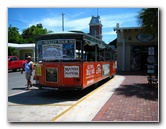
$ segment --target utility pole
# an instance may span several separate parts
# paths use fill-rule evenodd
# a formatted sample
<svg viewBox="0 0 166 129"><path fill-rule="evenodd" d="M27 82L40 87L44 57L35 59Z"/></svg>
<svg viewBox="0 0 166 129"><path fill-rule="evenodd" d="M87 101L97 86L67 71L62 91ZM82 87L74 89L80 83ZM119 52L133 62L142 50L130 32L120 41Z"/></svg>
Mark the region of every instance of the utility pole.
<svg viewBox="0 0 166 129"><path fill-rule="evenodd" d="M66 15L62 12L61 16L62 14L62 31L64 31L64 15Z"/></svg>

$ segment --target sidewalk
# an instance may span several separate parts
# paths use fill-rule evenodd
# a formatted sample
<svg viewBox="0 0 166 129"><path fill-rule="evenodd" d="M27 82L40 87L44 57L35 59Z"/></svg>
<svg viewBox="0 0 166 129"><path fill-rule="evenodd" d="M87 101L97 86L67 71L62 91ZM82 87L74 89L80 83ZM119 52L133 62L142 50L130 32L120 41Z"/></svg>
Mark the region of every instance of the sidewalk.
<svg viewBox="0 0 166 129"><path fill-rule="evenodd" d="M128 73L118 73L116 74L125 76L125 80L122 83L115 91L113 94L99 111L92 120L94 122L127 122L138 122L136 121L143 122L159 122L159 110L158 87L149 87L147 80L147 76L139 73L135 73L132 72Z"/></svg>

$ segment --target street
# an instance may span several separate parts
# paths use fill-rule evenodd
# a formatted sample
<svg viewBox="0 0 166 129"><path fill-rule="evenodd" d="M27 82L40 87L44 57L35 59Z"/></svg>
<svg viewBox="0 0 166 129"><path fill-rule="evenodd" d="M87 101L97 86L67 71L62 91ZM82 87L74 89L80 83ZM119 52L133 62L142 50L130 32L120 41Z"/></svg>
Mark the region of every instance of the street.
<svg viewBox="0 0 166 129"><path fill-rule="evenodd" d="M8 71L8 96L12 95L13 94L25 91L26 84L25 73L21 74L21 72L19 71L16 72ZM34 76L34 71L33 74Z"/></svg>
<svg viewBox="0 0 166 129"><path fill-rule="evenodd" d="M77 102L83 97L87 95L92 91L95 89L91 87L86 89L82 91L66 91L46 90L41 90L36 87L29 88L31 89L29 90L25 90L26 85L25 74L20 74L20 72L8 72L8 121L13 122L33 122L44 121L48 122L53 118L54 118L65 110L73 105Z"/></svg>

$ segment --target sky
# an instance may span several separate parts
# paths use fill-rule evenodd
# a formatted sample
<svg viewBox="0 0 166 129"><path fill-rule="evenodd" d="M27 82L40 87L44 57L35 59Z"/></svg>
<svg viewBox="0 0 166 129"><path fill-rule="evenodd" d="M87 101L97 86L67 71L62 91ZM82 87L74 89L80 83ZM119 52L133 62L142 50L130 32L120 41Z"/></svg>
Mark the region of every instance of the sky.
<svg viewBox="0 0 166 129"><path fill-rule="evenodd" d="M117 38L117 33L112 29L115 28L117 23L119 23L120 27L136 27L140 26L137 21L137 17L139 13L142 8L8 8L8 26L11 25L18 28L20 33L22 33L22 30L34 25L41 23L43 26L44 29L45 27L48 31L50 30L54 32L61 32L62 30L62 13L64 13L64 31L68 31L75 30L82 31L86 33L89 33L89 24L92 16L96 16L99 15L100 17L101 22L102 26L102 36L103 36L102 40L108 43L112 41Z"/></svg>

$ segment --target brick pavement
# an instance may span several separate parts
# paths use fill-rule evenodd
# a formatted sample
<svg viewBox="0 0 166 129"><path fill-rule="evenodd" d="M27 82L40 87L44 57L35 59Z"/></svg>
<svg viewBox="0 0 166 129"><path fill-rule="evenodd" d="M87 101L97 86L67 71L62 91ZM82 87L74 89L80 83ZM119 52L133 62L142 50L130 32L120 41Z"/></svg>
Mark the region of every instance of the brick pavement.
<svg viewBox="0 0 166 129"><path fill-rule="evenodd" d="M146 75L142 75L128 74L129 75L124 75L125 79L122 84L118 87L114 93L110 98L100 110L93 119L92 121L113 122L117 121L118 122L137 122L135 121L144 122L159 122L158 93L158 87L149 87L147 80L147 76Z"/></svg>

